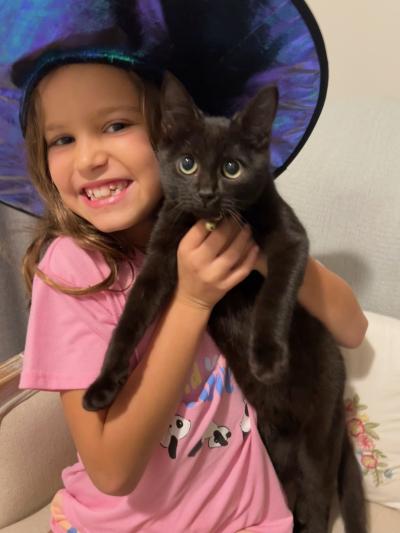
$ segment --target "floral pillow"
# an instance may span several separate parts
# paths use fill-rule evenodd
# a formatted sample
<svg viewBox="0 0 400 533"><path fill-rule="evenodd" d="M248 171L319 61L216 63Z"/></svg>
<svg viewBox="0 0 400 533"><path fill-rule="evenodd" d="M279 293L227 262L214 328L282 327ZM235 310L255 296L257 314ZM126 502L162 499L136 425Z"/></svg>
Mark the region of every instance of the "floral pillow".
<svg viewBox="0 0 400 533"><path fill-rule="evenodd" d="M353 440L355 451L363 473L366 496L368 500L400 510L400 320L370 312L365 312L369 322L367 334L361 346L354 350L342 349L347 369L347 383L345 393L345 400L348 430Z"/></svg>

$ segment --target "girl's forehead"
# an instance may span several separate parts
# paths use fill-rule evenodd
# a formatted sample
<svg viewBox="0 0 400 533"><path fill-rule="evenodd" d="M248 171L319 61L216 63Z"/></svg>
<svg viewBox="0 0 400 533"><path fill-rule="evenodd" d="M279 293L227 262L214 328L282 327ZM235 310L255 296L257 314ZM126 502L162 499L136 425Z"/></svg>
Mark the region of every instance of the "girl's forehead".
<svg viewBox="0 0 400 533"><path fill-rule="evenodd" d="M42 97L54 94L63 94L75 97L87 93L92 93L93 97L98 96L115 96L117 98L123 96L132 98L139 95L139 91L138 84L135 83L133 75L121 68L109 65L92 63L80 63L78 64L69 64L56 68L45 76L39 83L38 88L39 93Z"/></svg>
<svg viewBox="0 0 400 533"><path fill-rule="evenodd" d="M38 90L42 108L46 114L67 114L70 109L80 105L85 109L95 107L99 105L111 107L121 105L139 106L140 91L131 74L125 70L112 65L94 64L76 64L64 65L55 69L45 76L39 83Z"/></svg>

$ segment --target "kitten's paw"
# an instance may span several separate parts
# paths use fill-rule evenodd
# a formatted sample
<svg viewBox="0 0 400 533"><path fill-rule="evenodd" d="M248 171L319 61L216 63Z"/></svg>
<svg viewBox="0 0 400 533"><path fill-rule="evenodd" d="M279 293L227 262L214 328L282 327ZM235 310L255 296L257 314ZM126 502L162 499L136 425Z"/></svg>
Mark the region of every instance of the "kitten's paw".
<svg viewBox="0 0 400 533"><path fill-rule="evenodd" d="M83 399L83 407L89 411L97 411L109 407L114 400L116 396L123 384L123 382L111 379L109 376L100 375L89 387L85 393Z"/></svg>
<svg viewBox="0 0 400 533"><path fill-rule="evenodd" d="M286 376L288 369L288 349L286 345L275 343L268 344L264 343L258 347L256 343L252 343L253 345L250 351L249 363L251 372L256 379L265 385L273 385L278 383Z"/></svg>
<svg viewBox="0 0 400 533"><path fill-rule="evenodd" d="M310 531L307 527L306 525L302 524L298 521L295 521L293 531L293 533L310 533Z"/></svg>

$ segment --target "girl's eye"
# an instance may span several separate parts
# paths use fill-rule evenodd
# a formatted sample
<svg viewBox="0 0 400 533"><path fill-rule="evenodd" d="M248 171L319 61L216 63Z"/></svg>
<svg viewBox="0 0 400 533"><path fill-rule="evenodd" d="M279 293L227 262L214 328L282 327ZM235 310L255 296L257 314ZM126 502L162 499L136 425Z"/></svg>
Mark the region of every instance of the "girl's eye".
<svg viewBox="0 0 400 533"><path fill-rule="evenodd" d="M226 161L225 161L222 167L222 172L224 176L231 179L235 179L239 177L242 171L242 165L236 160L228 160Z"/></svg>
<svg viewBox="0 0 400 533"><path fill-rule="evenodd" d="M178 170L185 175L191 175L195 173L198 169L198 165L194 158L190 155L186 155L179 159L178 164Z"/></svg>
<svg viewBox="0 0 400 533"><path fill-rule="evenodd" d="M69 136L64 136L48 143L48 148L50 148L54 146L63 146L67 144L69 144L74 141L73 137Z"/></svg>
<svg viewBox="0 0 400 533"><path fill-rule="evenodd" d="M127 123L117 122L110 125L106 128L106 132L111 132L111 133L119 131L127 127Z"/></svg>

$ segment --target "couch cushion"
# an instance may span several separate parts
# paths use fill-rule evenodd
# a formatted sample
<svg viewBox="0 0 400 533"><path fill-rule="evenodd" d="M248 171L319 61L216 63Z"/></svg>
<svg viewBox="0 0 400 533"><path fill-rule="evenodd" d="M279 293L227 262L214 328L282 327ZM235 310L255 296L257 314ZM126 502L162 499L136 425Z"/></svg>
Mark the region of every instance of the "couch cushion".
<svg viewBox="0 0 400 533"><path fill-rule="evenodd" d="M400 511L395 510L378 504L370 503L367 508L369 527L368 529L369 533L398 533L400 530ZM345 533L344 526L341 518L336 516L333 512L333 519L332 517L333 524L332 533ZM14 533L14 531L10 531L10 533ZM1 529L0 533L3 533Z"/></svg>
<svg viewBox="0 0 400 533"><path fill-rule="evenodd" d="M66 466L76 461L76 454L64 420L61 404L58 393L40 392L30 397L13 409L1 420L0 433L1 478L0 489L0 528L18 521L34 513L49 503L55 493L61 485L61 470ZM41 529L26 529L25 532L41 531Z"/></svg>
<svg viewBox="0 0 400 533"><path fill-rule="evenodd" d="M377 504L368 504L368 511L370 528L369 529L370 533L398 533L400 530L400 512ZM29 517L19 522L0 530L0 533L47 533L49 530L50 504ZM344 528L342 520L333 513L333 526L332 533L344 533Z"/></svg>
<svg viewBox="0 0 400 533"><path fill-rule="evenodd" d="M366 495L368 500L400 510L400 320L370 312L365 313L370 323L364 342L355 350L343 349L347 370L347 384L345 393L348 427L363 472Z"/></svg>
<svg viewBox="0 0 400 533"><path fill-rule="evenodd" d="M22 520L4 528L0 529L0 533L48 533L50 530L50 504L49 504L30 516Z"/></svg>

